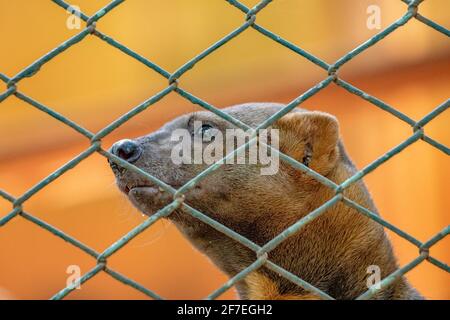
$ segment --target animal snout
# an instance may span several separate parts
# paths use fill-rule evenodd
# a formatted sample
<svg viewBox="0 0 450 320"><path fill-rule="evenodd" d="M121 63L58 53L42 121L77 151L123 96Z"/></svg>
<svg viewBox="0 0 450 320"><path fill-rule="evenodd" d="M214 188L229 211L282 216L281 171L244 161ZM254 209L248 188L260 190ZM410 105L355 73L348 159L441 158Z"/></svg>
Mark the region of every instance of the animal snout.
<svg viewBox="0 0 450 320"><path fill-rule="evenodd" d="M113 154L130 163L137 161L140 157L142 153L142 149L139 144L132 140L126 139L117 142L112 146L111 151Z"/></svg>

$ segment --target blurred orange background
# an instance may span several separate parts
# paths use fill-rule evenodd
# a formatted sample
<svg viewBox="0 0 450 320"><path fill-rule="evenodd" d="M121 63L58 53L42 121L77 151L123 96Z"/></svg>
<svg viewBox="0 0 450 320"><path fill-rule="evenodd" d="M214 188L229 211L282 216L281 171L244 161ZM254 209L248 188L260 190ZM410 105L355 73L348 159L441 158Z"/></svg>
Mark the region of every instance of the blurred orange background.
<svg viewBox="0 0 450 320"><path fill-rule="evenodd" d="M24 79L17 85L20 91L73 120L94 133L132 108L167 86L167 80L94 36L89 36L48 63L33 77ZM447 99L450 87L450 42L446 36L413 19L383 40L348 63L338 72L341 78L418 120ZM250 28L199 63L179 79L181 87L217 107L253 101L289 102L327 76L322 69ZM245 15L222 0L171 1L127 0L96 23L98 29L171 72L243 23ZM102 155L94 154L28 200L24 205L25 210L101 252L144 220L115 187L113 175ZM367 176L365 180L383 218L424 242L449 224L450 200L448 195L449 167L448 156L423 141L418 141ZM366 27L367 7L374 4L380 6L382 29L406 13L406 5L400 1L385 0L335 1L279 0L272 3L257 15L258 23L330 64L378 32ZM0 189L17 197L88 147L89 141L75 131L11 95L0 104ZM200 299L221 286L227 279L207 258L192 248L171 224L162 220L137 237L108 260L108 265L168 299ZM0 228L0 299L47 299L66 286L68 265L79 265L83 274L95 265L95 259L19 216ZM69 14L49 0L14 1L0 0L0 72L10 77L81 30L68 30L66 23ZM341 125L341 133L349 153L359 168L364 167L412 134L412 129L400 120L340 88L332 84L300 106L337 115ZM116 140L147 134L178 115L200 109L172 93L105 137L102 144L106 149ZM67 299L138 299L147 297L101 273L69 295ZM450 299L450 275L425 261L406 275L423 295L431 299ZM449 2L445 0L434 0L419 5L421 14L448 28L450 20ZM426 126L426 134L449 147L450 143L449 125L450 112L446 111ZM418 249L389 231L401 266L418 256ZM89 16L107 4L107 0L77 0L73 3ZM431 249L431 255L448 264L450 256L448 236ZM12 205L0 197L0 219L12 210ZM234 290L229 290L221 298L236 298ZM251 8L258 1L241 1ZM6 84L0 82L0 92L6 91Z"/></svg>

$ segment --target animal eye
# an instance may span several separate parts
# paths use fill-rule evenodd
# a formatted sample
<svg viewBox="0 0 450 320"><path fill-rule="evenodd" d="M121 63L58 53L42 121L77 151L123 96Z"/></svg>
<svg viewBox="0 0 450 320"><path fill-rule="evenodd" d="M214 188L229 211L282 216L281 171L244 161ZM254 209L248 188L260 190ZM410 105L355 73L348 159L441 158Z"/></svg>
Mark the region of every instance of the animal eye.
<svg viewBox="0 0 450 320"><path fill-rule="evenodd" d="M198 136L205 142L209 142L214 140L216 134L218 129L217 129L212 126L208 124L204 124L198 129L197 133L197 137Z"/></svg>

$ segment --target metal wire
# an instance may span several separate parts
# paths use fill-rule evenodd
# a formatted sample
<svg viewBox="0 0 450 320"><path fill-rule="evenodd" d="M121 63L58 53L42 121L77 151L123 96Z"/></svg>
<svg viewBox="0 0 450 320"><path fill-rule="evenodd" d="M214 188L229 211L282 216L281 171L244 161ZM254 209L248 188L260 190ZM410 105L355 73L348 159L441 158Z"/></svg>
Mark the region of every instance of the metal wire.
<svg viewBox="0 0 450 320"><path fill-rule="evenodd" d="M0 229L13 219L21 217L46 230L98 260L96 266L86 273L77 281L54 295L51 299L62 299L77 287L102 272L154 299L163 299L159 295L107 266L107 259L123 247L131 240L160 219L169 215L178 208L182 207L189 214L252 250L256 253L256 260L207 297L207 299L215 299L251 272L264 266L323 299L334 299L326 293L269 260L268 253L289 237L293 235L316 218L326 213L327 209L339 202L351 207L382 225L408 241L418 248L419 256L383 279L378 288L372 287L357 298L368 299L425 260L450 273L450 266L429 255L429 249L450 234L450 226L445 227L442 231L423 243L359 204L343 196L344 190L417 141L422 140L449 156L449 148L426 135L424 129L427 124L448 109L450 105L449 98L417 122L388 104L339 78L337 71L356 56L383 39L414 18L438 32L450 37L450 30L419 14L418 9L421 0L400 0L408 5L405 14L382 31L346 54L334 63L330 64L266 29L255 22L257 14L273 0L263 0L251 9L236 0L225 0L231 5L242 12L244 22L240 26L187 62L174 72L170 73L146 58L98 30L95 23L119 5L125 0L114 0L90 17L76 10L63 0L51 0L57 5L78 15L87 24L83 30L40 58L11 78L1 73L0 78L7 86L7 90L0 94L0 103L12 95L68 126L90 140L91 146L17 198L0 189L0 196L11 203L12 211L0 219ZM210 173L220 168L226 160L253 142L255 137L205 170L177 190L153 176L107 151L101 148L101 139L170 93L175 92L187 100L212 112L240 128L257 130L266 128L287 113L332 83L365 100L411 126L412 132L411 136L342 183L338 185L290 157L273 149L281 159L295 168L304 172L335 191L335 196L285 230L262 247L183 202L185 193ZM61 230L24 211L21 205L38 192L95 152L100 154L121 166L143 176L173 195L173 201L114 243L103 252L99 253ZM225 44L249 29L252 28L270 39L308 60L327 72L327 76L320 82L299 96L256 128L250 128L245 124L181 88L179 84L181 77L198 63ZM93 133L49 107L22 93L18 89L21 80L36 74L42 66L66 50L89 36L95 36L156 72L169 81L167 87L138 105L98 132Z"/></svg>

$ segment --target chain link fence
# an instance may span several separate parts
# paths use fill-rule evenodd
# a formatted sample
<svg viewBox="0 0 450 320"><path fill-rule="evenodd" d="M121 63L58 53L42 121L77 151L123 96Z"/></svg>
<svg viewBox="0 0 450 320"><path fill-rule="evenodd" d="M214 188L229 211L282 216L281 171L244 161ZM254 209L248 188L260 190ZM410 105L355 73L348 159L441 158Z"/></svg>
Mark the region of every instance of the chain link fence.
<svg viewBox="0 0 450 320"><path fill-rule="evenodd" d="M426 260L450 274L450 266L430 255L429 249L450 234L450 225L425 242L420 241L343 195L344 190L420 139L449 156L450 151L448 147L426 135L424 128L431 121L448 109L450 102L449 98L417 122L388 104L339 78L337 72L350 60L405 25L413 19L417 20L445 36L450 37L450 31L419 13L419 5L423 0L399 0L405 3L405 14L382 31L349 52L332 64L326 62L275 34L256 23L257 14L273 1L263 0L251 9L236 0L225 0L233 7L243 13L243 24L190 60L172 74L97 29L96 22L120 5L125 0L114 0L90 17L75 9L63 0L52 0L54 4L79 16L87 24L83 30L34 62L16 75L10 78L0 72L0 79L6 84L7 90L0 94L0 102L13 95L68 126L90 140L91 146L17 198L0 189L0 196L11 203L12 211L0 219L0 229L13 219L26 219L85 252L97 260L96 266L86 273L77 281L54 295L51 299L62 299L76 288L101 272L105 272L119 281L136 289L153 299L163 299L158 294L110 268L107 264L108 258L123 247L131 240L160 219L169 215L178 208L182 207L189 214L221 232L255 252L256 258L254 262L205 298L215 299L253 271L264 266L289 280L299 286L323 299L334 299L328 294L272 262L268 257L268 253L287 238L321 215L337 202L342 202L382 225L411 243L418 248L418 256L382 280L377 287L371 287L357 299L368 299ZM275 150L281 159L295 168L304 172L335 191L334 197L301 219L264 245L260 246L207 216L184 202L183 194L192 188L210 173L220 168L226 160L255 141L257 131L268 127L277 120L332 83L365 100L411 126L412 132L411 136L339 185L314 171L292 158ZM173 202L163 208L118 240L103 252L98 252L64 232L23 210L23 204L34 195L95 152L100 154L122 167L139 174L151 181L173 196ZM198 63L219 48L250 28L310 61L328 74L323 80L290 102L281 110L255 128L250 127L183 89L179 84L181 77ZM37 73L41 67L58 55L89 36L95 36L164 77L169 81L166 88L135 107L97 133L91 132L63 115L20 92L18 86L21 80ZM173 91L192 103L212 112L240 128L251 131L253 135L249 141L209 167L177 190L156 178L102 148L102 139L123 124Z"/></svg>

